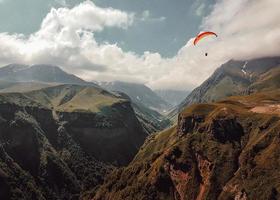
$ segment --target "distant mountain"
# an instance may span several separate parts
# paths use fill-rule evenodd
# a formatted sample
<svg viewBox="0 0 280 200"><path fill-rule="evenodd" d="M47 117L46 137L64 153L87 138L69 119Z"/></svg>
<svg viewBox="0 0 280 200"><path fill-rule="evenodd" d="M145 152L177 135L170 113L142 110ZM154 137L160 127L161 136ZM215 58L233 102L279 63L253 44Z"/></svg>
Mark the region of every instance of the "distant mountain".
<svg viewBox="0 0 280 200"><path fill-rule="evenodd" d="M196 103L214 102L230 96L243 94L247 94L262 90L263 89L272 89L280 87L280 81L279 77L280 71L280 57L271 57L267 58L263 58L244 61L239 61L231 60L220 67L213 73L214 74L198 87L191 92L184 101L173 110L169 115L170 118L174 118L182 109L189 105Z"/></svg>
<svg viewBox="0 0 280 200"><path fill-rule="evenodd" d="M0 68L0 93L23 92L27 92L58 85L63 84L70 84L92 86L97 87L101 87L95 83L87 82L71 74L67 73L58 67L50 65L32 65L32 66L12 64L7 66ZM168 120L163 119L163 116L155 111L139 103L141 101L136 97L138 107L133 101L132 105L136 113L138 118L148 133L156 132L162 130L168 126ZM154 97L154 94L151 96L148 95L148 99L155 99L159 97ZM146 88L142 91L150 93L151 93L150 89ZM128 90L125 91L130 91L129 87L120 86ZM156 100L158 101L163 102L160 100ZM162 103L165 104L165 102Z"/></svg>
<svg viewBox="0 0 280 200"><path fill-rule="evenodd" d="M154 90L155 93L171 105L173 106L177 106L178 105L187 97L190 92L189 91L175 90L167 90L161 89L163 90Z"/></svg>
<svg viewBox="0 0 280 200"><path fill-rule="evenodd" d="M142 84L131 83L116 81L114 82L100 82L99 85L103 88L104 88L110 91L115 91L122 92L128 95L130 98L134 103L144 105L150 109L151 109L155 110L159 112L163 112L167 110L171 107L171 105L165 101L149 88L146 86Z"/></svg>
<svg viewBox="0 0 280 200"><path fill-rule="evenodd" d="M0 93L0 199L79 199L80 194L102 183L105 176L116 166L122 166L128 164L137 152L147 136L147 132L143 129L134 112L129 101L118 97L98 87L77 85L61 85L23 93Z"/></svg>
<svg viewBox="0 0 280 200"><path fill-rule="evenodd" d="M109 91L127 99L132 102L132 106L139 120L147 132L152 133L160 131L166 128L170 125L170 120L163 115L172 106L165 101L149 88L143 84L129 83L117 81L113 82L99 82L100 87L104 88Z"/></svg>
<svg viewBox="0 0 280 200"><path fill-rule="evenodd" d="M61 83L52 83L34 82L15 82L1 81L0 79L0 93L6 93L21 92L25 92L42 89L48 87L59 85Z"/></svg>
<svg viewBox="0 0 280 200"><path fill-rule="evenodd" d="M150 134L153 133L161 131L170 126L171 122L164 116L158 112L149 108L144 105L143 105L140 103L134 103L127 94L119 92L114 92L114 94L130 101L136 115L138 119L141 123L145 131Z"/></svg>
<svg viewBox="0 0 280 200"><path fill-rule="evenodd" d="M55 83L71 84L88 85L93 85L97 86L93 83L89 82L87 82L81 79L74 75L70 74L67 73L57 66L41 64L42 65L32 65L28 66L28 65L11 64L0 68L0 80L4 81L13 82L34 82Z"/></svg>

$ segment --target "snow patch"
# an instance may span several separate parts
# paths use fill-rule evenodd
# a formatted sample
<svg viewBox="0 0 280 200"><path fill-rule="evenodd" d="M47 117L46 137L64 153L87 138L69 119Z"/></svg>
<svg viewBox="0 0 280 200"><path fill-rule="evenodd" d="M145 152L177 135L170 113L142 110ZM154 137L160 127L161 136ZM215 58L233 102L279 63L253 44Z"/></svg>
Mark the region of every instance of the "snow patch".
<svg viewBox="0 0 280 200"><path fill-rule="evenodd" d="M244 65L242 67L242 73L243 71L244 75L247 75L247 72L245 70L247 66L248 62L247 60Z"/></svg>

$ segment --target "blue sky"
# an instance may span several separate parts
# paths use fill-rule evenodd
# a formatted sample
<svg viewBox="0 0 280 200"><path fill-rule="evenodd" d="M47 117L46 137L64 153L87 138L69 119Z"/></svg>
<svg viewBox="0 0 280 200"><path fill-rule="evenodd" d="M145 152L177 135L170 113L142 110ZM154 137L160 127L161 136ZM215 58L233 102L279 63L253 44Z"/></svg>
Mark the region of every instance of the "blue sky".
<svg viewBox="0 0 280 200"><path fill-rule="evenodd" d="M0 67L10 63L33 64L47 64L58 65L66 71L89 81L112 81L116 80L141 83L156 89L175 89L190 90L199 85L214 72L217 67L231 59L241 60L280 55L280 0L158 0L44 0L0 0ZM215 31L219 37L205 39L197 45L193 45L194 38L199 31ZM203 56L207 52L209 56Z"/></svg>
<svg viewBox="0 0 280 200"><path fill-rule="evenodd" d="M141 55L144 51L158 52L165 57L173 57L183 45L192 37L198 33L202 18L208 15L215 0L176 0L172 1L168 0L95 0L93 1L97 6L104 7L112 7L123 11L135 13L135 23L126 30L115 28L108 28L103 31L96 34L95 37L98 42L103 42L116 43L126 51L133 51ZM5 32L29 34L38 30L42 21L52 7L67 7L71 8L84 1L80 0L2 0L0 7L0 32Z"/></svg>

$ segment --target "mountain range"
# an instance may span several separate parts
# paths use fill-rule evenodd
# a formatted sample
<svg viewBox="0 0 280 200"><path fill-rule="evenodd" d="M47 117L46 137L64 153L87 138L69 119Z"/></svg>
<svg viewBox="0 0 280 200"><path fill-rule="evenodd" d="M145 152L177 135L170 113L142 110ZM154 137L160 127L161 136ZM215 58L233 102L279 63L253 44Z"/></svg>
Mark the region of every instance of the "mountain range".
<svg viewBox="0 0 280 200"><path fill-rule="evenodd" d="M280 163L279 133L280 127L280 57L269 57L242 61L231 60L219 67L207 80L194 90L165 117L163 112L169 110L179 101L180 92L173 92L173 96L179 95L172 100L172 91L154 91L143 85L123 82L95 83L87 82L54 66L42 65L10 65L0 68L0 199L82 199L105 200L182 200L189 199L202 200L211 199L227 200L280 199L279 169ZM175 121L172 127L170 120Z"/></svg>
<svg viewBox="0 0 280 200"><path fill-rule="evenodd" d="M0 199L76 199L84 192L102 183L106 174L116 167L127 165L133 158L148 135L163 128L155 121L151 122L150 117L156 120L162 115L152 114L143 107L138 109L136 114L131 105L133 104L128 96L112 94L93 83L87 82L71 74L66 73L57 66L37 65L28 66L11 64L0 69L0 172ZM143 114L141 110L146 110Z"/></svg>
<svg viewBox="0 0 280 200"><path fill-rule="evenodd" d="M5 66L0 68L0 80L4 81L13 82L32 82L55 83L72 84L85 85L89 85L98 86L92 82L88 82L83 80L72 74L67 73L57 66L43 64L35 65L10 64L10 65Z"/></svg>
<svg viewBox="0 0 280 200"><path fill-rule="evenodd" d="M26 92L40 89L52 86L57 86L63 84L71 84L87 86L101 87L114 92L110 90L113 87L103 87L103 84L99 85L92 82L88 82L72 74L67 73L57 66L43 64L37 65L29 65L11 64L0 68L0 92L8 93L15 92ZM167 107L169 104L159 97L149 88L140 84L133 84L121 82L116 82L116 84L111 83L106 85L115 85L117 90L127 92L125 98L133 102L132 105L137 114L137 116L146 130L150 133L162 130L167 127L170 123L163 115L149 107L155 106L159 110ZM143 102L139 99L143 97Z"/></svg>

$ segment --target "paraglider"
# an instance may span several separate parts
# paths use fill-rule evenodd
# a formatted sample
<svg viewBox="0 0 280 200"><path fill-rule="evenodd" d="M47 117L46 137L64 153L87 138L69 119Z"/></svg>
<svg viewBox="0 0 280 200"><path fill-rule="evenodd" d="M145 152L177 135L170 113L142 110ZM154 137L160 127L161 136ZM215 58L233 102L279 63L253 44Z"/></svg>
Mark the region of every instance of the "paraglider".
<svg viewBox="0 0 280 200"><path fill-rule="evenodd" d="M194 41L194 46L196 46L198 42L199 42L204 38L210 36L214 36L218 37L218 35L217 34L213 32L207 31L208 32L203 32L197 35L197 36ZM208 56L208 53L205 53L205 56Z"/></svg>

